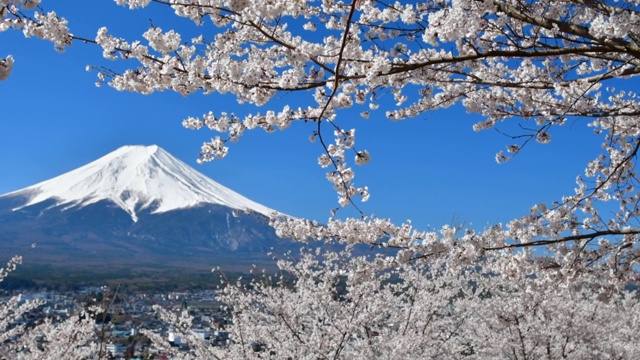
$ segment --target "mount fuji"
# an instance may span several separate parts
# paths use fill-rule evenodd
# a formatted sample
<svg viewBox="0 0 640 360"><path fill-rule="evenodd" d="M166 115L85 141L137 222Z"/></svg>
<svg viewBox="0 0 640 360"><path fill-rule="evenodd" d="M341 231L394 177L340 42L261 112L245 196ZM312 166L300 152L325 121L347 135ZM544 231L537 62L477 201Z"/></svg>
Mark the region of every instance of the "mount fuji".
<svg viewBox="0 0 640 360"><path fill-rule="evenodd" d="M46 181L0 196L0 254L24 254L30 243L37 243L36 248L28 251L25 257L41 264L73 266L161 266L166 265L205 268L220 265L248 266L252 263L263 263L270 260L267 254L270 250L283 251L291 250L295 245L292 241L278 238L268 223L270 217L285 215L249 199L223 186L203 175L156 145L148 146L124 146L86 165Z"/></svg>

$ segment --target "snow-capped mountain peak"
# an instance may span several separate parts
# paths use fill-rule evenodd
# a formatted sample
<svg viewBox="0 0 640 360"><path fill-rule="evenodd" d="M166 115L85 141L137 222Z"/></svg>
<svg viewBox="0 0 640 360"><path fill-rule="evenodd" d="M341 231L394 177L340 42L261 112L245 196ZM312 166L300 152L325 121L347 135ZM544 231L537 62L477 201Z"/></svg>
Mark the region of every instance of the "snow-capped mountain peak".
<svg viewBox="0 0 640 360"><path fill-rule="evenodd" d="M53 199L57 205L64 205L68 208L85 206L104 200L110 201L129 213L134 221L137 221L136 211L150 209L154 213L161 213L173 210L192 207L203 204L217 204L244 211L252 211L271 217L275 211L251 200L217 183L174 157L158 146L124 146L86 165L51 179L5 195L26 196L27 202L15 210Z"/></svg>

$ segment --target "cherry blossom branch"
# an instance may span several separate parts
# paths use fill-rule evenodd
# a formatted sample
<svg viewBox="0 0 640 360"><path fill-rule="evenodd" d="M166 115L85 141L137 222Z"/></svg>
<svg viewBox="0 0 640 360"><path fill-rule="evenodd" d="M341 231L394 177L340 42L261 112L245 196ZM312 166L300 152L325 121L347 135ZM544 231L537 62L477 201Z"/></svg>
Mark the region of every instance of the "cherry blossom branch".
<svg viewBox="0 0 640 360"><path fill-rule="evenodd" d="M601 231L585 234L567 236L554 239L539 240L525 243L507 244L502 246L490 247L483 247L483 250L488 251L502 250L506 249L531 247L538 246L543 246L574 241L584 240L586 239L591 240L599 237L608 236L631 235L635 235L640 234L640 229L628 229L626 230L613 230Z"/></svg>

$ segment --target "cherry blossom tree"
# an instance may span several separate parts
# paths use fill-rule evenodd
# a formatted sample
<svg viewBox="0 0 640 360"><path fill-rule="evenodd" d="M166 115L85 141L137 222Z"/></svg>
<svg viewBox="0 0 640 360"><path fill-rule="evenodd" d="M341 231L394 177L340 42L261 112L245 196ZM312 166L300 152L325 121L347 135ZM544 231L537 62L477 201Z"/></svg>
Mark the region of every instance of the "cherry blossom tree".
<svg viewBox="0 0 640 360"><path fill-rule="evenodd" d="M479 131L507 121L521 122L524 130L495 159L504 163L531 142L548 143L555 128L574 117L586 119L603 141L603 149L577 178L576 191L551 204L536 204L527 215L481 232L470 230L456 238L411 229L410 224L395 225L380 219L332 220L325 226L298 220L275 221L279 234L297 239L315 238L402 248L399 257L412 258L411 254L459 252L471 260L492 253L527 253L527 248L545 247L544 267L568 273L613 272L621 282L635 281L639 247L634 245L640 229L632 226L639 213L637 204L635 160L639 142L635 117L638 113L636 94L627 86L633 86L640 40L637 34L638 5L633 1L614 3L599 1L431 1L411 3L366 1L279 2L211 1L116 1L133 9L153 5L170 7L176 15L216 28L210 38L183 39L177 31L152 27L142 35L145 40L129 42L100 28L96 40L107 59L134 60L138 65L123 72L102 71L97 75L105 83L119 90L146 93L170 90L186 95L196 92L234 94L239 102L266 105L279 92L298 92L309 97L306 106L291 105L241 117L223 112L184 119L185 127L195 129L207 128L220 134L202 146L200 161L208 161L226 156L229 143L238 141L247 130L283 131L294 121L304 121L310 125L310 140L320 142L319 166L328 168L327 177L338 193L340 206L357 206L356 201L369 199L368 187L355 185L353 164L363 165L370 161L370 153L355 148L355 129L343 129L339 115L343 108L362 108L362 117L379 116L377 94L389 90L397 103L383 115L397 121L458 103L485 118L474 126ZM599 204L616 202L618 210L613 216L603 217Z"/></svg>
<svg viewBox="0 0 640 360"><path fill-rule="evenodd" d="M356 207L363 216L353 219L330 218L324 225L304 219L276 218L271 221L280 236L301 241L312 239L346 244L345 251L305 253L300 260L278 263L294 280L275 287L257 282L248 288L230 283L224 294L236 321L233 332L238 345L225 350L227 355L246 356L250 342L264 344L265 356L300 358L399 357L481 357L538 358L637 357L637 299L624 289L638 281L639 234L636 162L640 141L640 107L635 87L640 69L640 2L595 0L435 0L411 2L355 1L115 0L118 4L134 9L159 5L208 29L199 36L187 38L175 30L152 26L134 42L103 27L93 39L70 35L65 19L39 10L27 15L39 1L2 0L0 29L15 29L52 41L58 50L78 40L99 44L105 58L130 67L122 72L107 65L88 68L97 72L98 82L120 90L146 94L170 90L184 95L230 93L240 102L264 106L266 110L254 114L209 113L184 119L183 125L190 129L207 129L218 134L200 148L201 163L224 157L247 130L284 131L295 121L308 124L310 140L319 144L318 162L337 193L339 205ZM549 143L555 130L574 118L589 125L602 140L602 149L577 177L575 191L550 204L535 204L527 215L483 229L457 229L448 225L437 231L421 231L408 222L401 224L366 215L358 203L369 198L368 187L354 183L354 165L366 165L374 155L356 145L356 131L340 116L355 109L364 118L384 116L396 122L456 104L483 117L473 128L480 132L505 122L519 124L522 132L505 137L506 150L495 155L498 162L508 161L533 142ZM281 92L299 92L298 103L275 108L271 100ZM361 257L351 252L359 244L394 252ZM0 64L0 80L8 76L14 60L9 55ZM381 93L393 94L394 104L382 106ZM345 293L335 294L339 283Z"/></svg>
<svg viewBox="0 0 640 360"><path fill-rule="evenodd" d="M94 326L95 320L86 309L79 309L77 313L62 321L49 317L34 325L27 325L19 321L25 314L36 310L47 302L42 300L23 300L21 295L10 297L6 302L0 302L0 359L21 359L26 360L35 359L62 359L66 358L81 359L95 358L98 353L98 343ZM10 259L5 267L0 269L0 283L22 263L22 258L18 255Z"/></svg>
<svg viewBox="0 0 640 360"><path fill-rule="evenodd" d="M231 283L224 288L222 298L230 307L234 324L229 329L234 343L227 347L212 347L198 340L189 341L193 354L174 354L188 358L243 359L247 358L300 359L337 358L350 359L390 358L407 359L457 358L509 358L513 359L566 358L615 358L632 359L639 356L637 323L640 318L640 306L635 293L603 293L600 279L582 276L580 281L569 283L548 278L541 282L525 277L508 278L483 270L494 265L483 262L472 267L456 268L449 266L447 256L435 258L427 264L414 262L400 267L392 256L377 255L373 258L359 255L350 251L337 252L314 249L305 252L301 259L278 263L286 275L259 277L248 286ZM184 336L190 336L190 318L187 312L174 316L159 308L164 319L183 329ZM503 257L492 261L509 262L509 258ZM161 345L162 339L150 336Z"/></svg>

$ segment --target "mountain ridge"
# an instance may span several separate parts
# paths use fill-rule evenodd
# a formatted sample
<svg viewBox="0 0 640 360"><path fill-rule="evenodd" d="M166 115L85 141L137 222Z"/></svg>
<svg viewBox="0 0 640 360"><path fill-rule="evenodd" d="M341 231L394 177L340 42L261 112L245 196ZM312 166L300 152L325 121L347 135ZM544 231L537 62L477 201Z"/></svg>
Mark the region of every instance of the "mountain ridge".
<svg viewBox="0 0 640 360"><path fill-rule="evenodd" d="M159 146L128 145L119 148L90 163L45 181L0 196L0 198L11 196L20 196L28 199L24 204L13 209L18 210L55 198L56 206L65 205L69 208L86 206L102 200L109 200L127 212L135 223L138 219L137 212L152 207L152 213L159 213L196 206L200 204L214 204L226 206L241 211L257 212L268 217L281 214L263 205L249 199L203 175L188 165L174 157Z"/></svg>

